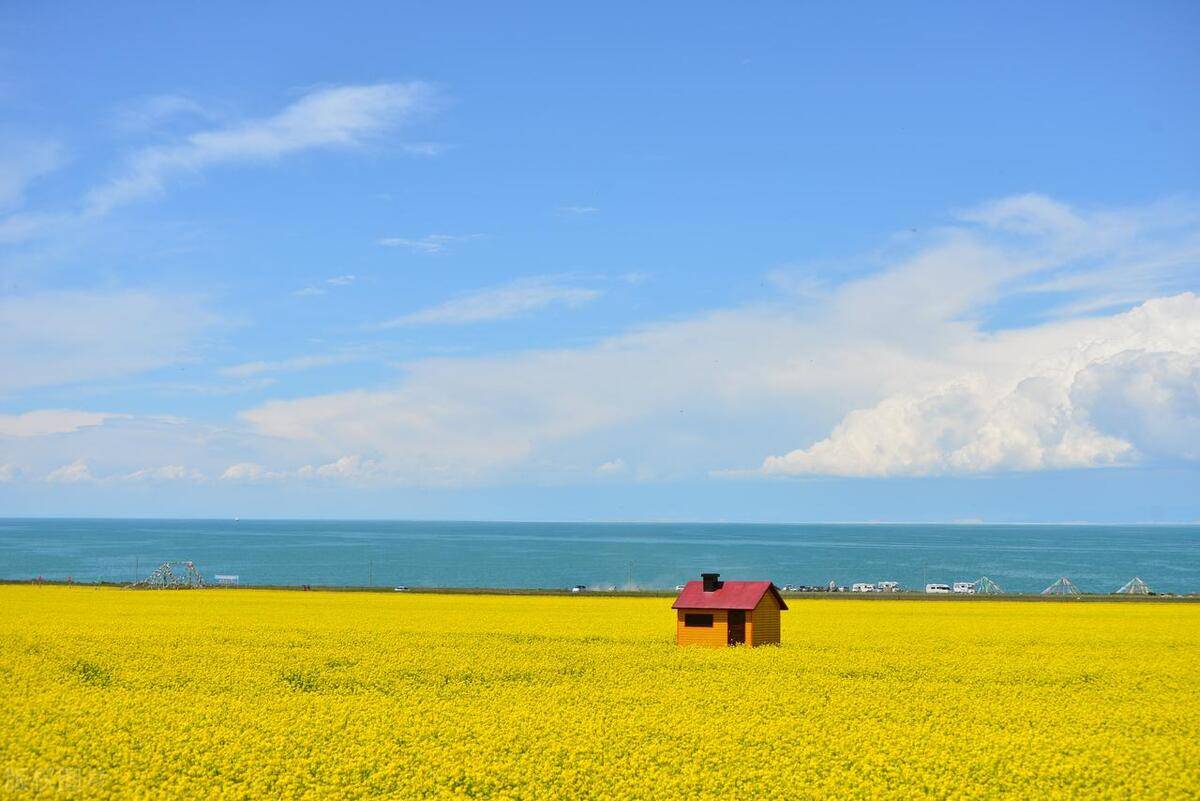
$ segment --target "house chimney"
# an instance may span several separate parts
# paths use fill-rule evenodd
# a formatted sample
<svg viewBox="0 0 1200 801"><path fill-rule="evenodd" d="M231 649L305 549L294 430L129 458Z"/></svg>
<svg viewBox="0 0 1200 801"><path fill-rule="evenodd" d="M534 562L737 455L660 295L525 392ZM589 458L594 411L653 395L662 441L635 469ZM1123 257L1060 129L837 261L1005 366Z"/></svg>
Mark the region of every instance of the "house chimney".
<svg viewBox="0 0 1200 801"><path fill-rule="evenodd" d="M713 592L720 588L721 582L718 581L719 573L702 573L703 589L704 592Z"/></svg>

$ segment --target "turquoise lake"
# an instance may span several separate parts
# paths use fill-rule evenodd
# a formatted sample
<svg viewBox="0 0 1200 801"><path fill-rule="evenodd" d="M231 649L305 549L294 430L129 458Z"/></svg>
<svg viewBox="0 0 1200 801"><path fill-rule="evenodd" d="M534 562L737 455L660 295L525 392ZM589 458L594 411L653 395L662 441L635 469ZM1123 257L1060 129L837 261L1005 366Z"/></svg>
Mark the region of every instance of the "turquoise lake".
<svg viewBox="0 0 1200 801"><path fill-rule="evenodd" d="M332 521L0 519L0 578L131 581L163 561L192 560L205 575L236 574L243 585L340 585L561 588L579 584L606 587L670 588L709 569L729 578L770 579L781 585L897 581L906 587L989 576L1009 592L1039 592L1059 576L1069 576L1083 592L1109 593L1137 574L1157 592L1200 592L1200 526L829 524L798 525Z"/></svg>

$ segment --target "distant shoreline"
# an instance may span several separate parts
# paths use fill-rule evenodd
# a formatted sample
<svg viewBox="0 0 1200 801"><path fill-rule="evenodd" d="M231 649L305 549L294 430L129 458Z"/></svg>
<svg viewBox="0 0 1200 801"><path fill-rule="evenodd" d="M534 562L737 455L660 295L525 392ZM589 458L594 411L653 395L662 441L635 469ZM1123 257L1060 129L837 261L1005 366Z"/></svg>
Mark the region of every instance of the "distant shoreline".
<svg viewBox="0 0 1200 801"><path fill-rule="evenodd" d="M924 601L946 603L1010 601L1066 603L1076 602L1155 603L1200 603L1200 593L1180 595L1130 595L1081 593L1077 595L1009 594L929 594L917 591L859 593L847 592L783 592L783 597L790 601L830 600L875 602L880 601ZM671 590L588 590L576 592L568 589L542 588L462 587L412 587L399 591L390 586L340 585L244 585L222 586L210 585L200 589L210 591L269 591L445 595L494 595L596 598L674 598L677 593ZM128 589L129 583L18 579L0 579L0 586L41 586ZM139 588L137 592L185 592L188 588L168 589Z"/></svg>

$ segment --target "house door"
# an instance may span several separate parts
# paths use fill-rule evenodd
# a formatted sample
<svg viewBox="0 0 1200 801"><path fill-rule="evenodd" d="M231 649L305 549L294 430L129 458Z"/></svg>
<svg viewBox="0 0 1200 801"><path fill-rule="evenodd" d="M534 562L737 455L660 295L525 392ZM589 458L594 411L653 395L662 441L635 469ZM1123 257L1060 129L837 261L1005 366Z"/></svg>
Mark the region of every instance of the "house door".
<svg viewBox="0 0 1200 801"><path fill-rule="evenodd" d="M732 610L728 612L728 645L745 644L745 612L741 610Z"/></svg>

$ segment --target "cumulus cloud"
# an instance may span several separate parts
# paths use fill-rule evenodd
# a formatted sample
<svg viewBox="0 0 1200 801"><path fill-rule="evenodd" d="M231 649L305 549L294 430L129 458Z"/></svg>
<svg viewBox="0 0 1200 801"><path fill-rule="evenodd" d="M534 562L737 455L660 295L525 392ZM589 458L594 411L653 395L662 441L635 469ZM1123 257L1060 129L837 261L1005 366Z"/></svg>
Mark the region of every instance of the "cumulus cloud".
<svg viewBox="0 0 1200 801"><path fill-rule="evenodd" d="M51 483L70 484L90 483L96 481L91 473L86 460L81 458L69 464L56 468L46 475L45 480Z"/></svg>
<svg viewBox="0 0 1200 801"><path fill-rule="evenodd" d="M762 472L769 474L865 476L915 475L1099 467L1132 462L1150 456L1196 457L1200 437L1200 298L1187 292L1175 297L1150 301L1127 313L1073 327L1079 336L1048 352L1026 332L1011 336L999 335L979 345L980 354L988 350L1028 354L1024 365L969 371L927 391L897 393L868 408L851 411L824 440L763 461Z"/></svg>
<svg viewBox="0 0 1200 801"><path fill-rule="evenodd" d="M308 464L297 471L297 477L304 479L326 479L346 481L360 481L380 477L382 472L380 464L376 460L365 459L359 455L345 455L332 462L316 466Z"/></svg>
<svg viewBox="0 0 1200 801"><path fill-rule="evenodd" d="M287 477L285 473L272 471L260 464L249 462L241 462L229 466L220 476L220 480L232 482L260 482L276 480Z"/></svg>
<svg viewBox="0 0 1200 801"><path fill-rule="evenodd" d="M1076 375L1070 390L1070 400L1074 407L1082 411L1091 426L1135 445L1142 455L1169 460L1200 460L1200 351L1194 349L1167 351L1129 350L1087 366ZM1193 323L1200 319L1200 309L1191 308Z"/></svg>
<svg viewBox="0 0 1200 801"><path fill-rule="evenodd" d="M421 325L442 325L465 324L513 318L548 306L559 305L574 308L596 299L602 294L600 290L567 284L552 277L538 277L519 280L502 286L478 290L436 305L385 322L379 327L386 328Z"/></svg>
<svg viewBox="0 0 1200 801"><path fill-rule="evenodd" d="M293 479L308 480L325 480L337 482L359 482L385 477L378 462L358 455L346 455L324 464L317 465L307 464L295 470L272 470L260 464L248 462L234 464L227 468L221 476L221 480L231 482L258 483Z"/></svg>
<svg viewBox="0 0 1200 801"><path fill-rule="evenodd" d="M123 481L140 482L202 481L206 478L202 472L180 465L166 465L156 468L144 468L127 474L121 477Z"/></svg>
<svg viewBox="0 0 1200 801"><path fill-rule="evenodd" d="M275 115L193 133L180 142L146 148L132 155L121 175L89 192L83 201L87 215L100 216L121 205L161 194L171 180L183 175L193 175L211 167L230 164L268 162L306 150L358 146L412 118L429 107L435 94L427 84L409 82L324 88L307 93Z"/></svg>

